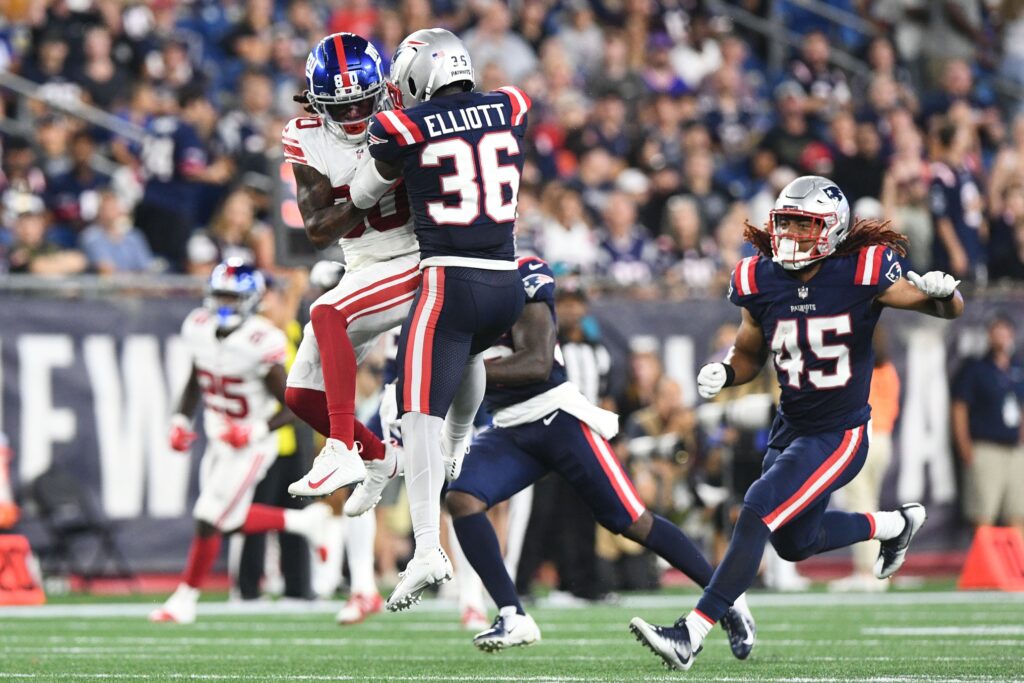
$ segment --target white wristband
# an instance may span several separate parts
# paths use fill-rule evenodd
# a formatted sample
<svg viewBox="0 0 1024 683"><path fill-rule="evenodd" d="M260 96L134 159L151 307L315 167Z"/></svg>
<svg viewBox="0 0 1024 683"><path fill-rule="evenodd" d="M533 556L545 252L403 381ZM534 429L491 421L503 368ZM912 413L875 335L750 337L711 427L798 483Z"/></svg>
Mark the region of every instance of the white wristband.
<svg viewBox="0 0 1024 683"><path fill-rule="evenodd" d="M369 154L362 162L349 186L351 201L356 208L363 210L369 209L376 205L395 182L395 180L389 180L382 177L377 168L376 162Z"/></svg>

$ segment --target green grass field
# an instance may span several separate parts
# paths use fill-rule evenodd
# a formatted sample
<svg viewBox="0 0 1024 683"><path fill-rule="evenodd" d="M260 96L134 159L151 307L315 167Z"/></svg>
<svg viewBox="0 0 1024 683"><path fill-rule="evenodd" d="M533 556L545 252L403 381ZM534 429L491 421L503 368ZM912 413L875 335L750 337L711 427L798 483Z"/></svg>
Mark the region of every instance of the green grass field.
<svg viewBox="0 0 1024 683"><path fill-rule="evenodd" d="M758 642L749 661L734 661L721 631L716 629L690 672L667 672L656 657L636 642L626 627L632 615L669 622L694 603L695 594L630 596L617 606L531 610L543 631L543 642L530 648L489 655L476 651L459 625L454 607L434 600L400 615L381 614L361 625L344 629L335 626L332 617L339 604L299 605L202 603L198 622L191 626L148 624L144 617L154 603L69 601L40 608L0 608L0 680L291 681L659 681L690 678L702 681L808 683L815 681L865 681L878 683L1024 680L1024 595L907 591L880 595L752 594L749 600L759 624Z"/></svg>

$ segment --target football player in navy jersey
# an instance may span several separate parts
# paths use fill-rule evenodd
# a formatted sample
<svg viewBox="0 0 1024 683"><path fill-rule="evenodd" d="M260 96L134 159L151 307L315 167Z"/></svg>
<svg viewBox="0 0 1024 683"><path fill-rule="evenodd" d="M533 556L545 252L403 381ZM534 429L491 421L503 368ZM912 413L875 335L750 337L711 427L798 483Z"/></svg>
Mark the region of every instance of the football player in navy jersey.
<svg viewBox="0 0 1024 683"><path fill-rule="evenodd" d="M519 259L519 272L528 300L518 321L485 353L487 384L484 406L493 415L493 426L476 436L459 477L449 485L446 501L461 548L500 610L492 626L474 637L474 644L485 652L532 644L542 637L534 619L525 613L503 561L498 541L486 511L554 470L570 482L589 505L600 524L647 547L703 587L709 583L713 569L694 544L672 523L646 509L607 441L618 432L618 416L591 404L568 379L556 338L554 276L547 263L536 257ZM749 653L754 641L754 622L741 598L722 617L735 655L743 660Z"/></svg>
<svg viewBox="0 0 1024 683"><path fill-rule="evenodd" d="M451 579L452 567L440 544L440 494L445 478L455 479L486 383L481 353L515 322L525 302L515 258L514 229L529 98L514 86L488 93L473 93L475 82L469 54L459 38L440 28L411 33L398 47L391 66L392 98L397 108L374 115L369 127L369 155L350 185L351 203L360 210L372 206L400 174L408 191L420 250L422 280L400 338L398 396L406 454L405 474L416 546L415 552L386 606L393 612L414 605L425 588Z"/></svg>
<svg viewBox="0 0 1024 683"><path fill-rule="evenodd" d="M756 376L771 352L781 389L779 412L771 431L761 478L748 489L727 553L695 609L670 627L656 626L634 617L629 626L639 640L659 655L670 668L688 669L712 626L753 581L769 539L782 558L795 562L819 553L871 539L882 541L874 575L885 580L902 566L910 543L927 518L920 503L905 504L897 511L855 513L827 510L830 495L859 473L868 450L869 390L873 364L872 333L884 307L912 310L947 319L959 317L964 305L953 276L939 271L904 276L899 258L905 255L906 238L875 221L851 221L848 200L834 182L819 176L801 176L785 187L777 199L766 231L748 225L745 237L760 253L742 260L733 271L729 299L742 309L742 323L726 361L703 366L698 376L698 391L707 400L724 388L749 382Z"/></svg>

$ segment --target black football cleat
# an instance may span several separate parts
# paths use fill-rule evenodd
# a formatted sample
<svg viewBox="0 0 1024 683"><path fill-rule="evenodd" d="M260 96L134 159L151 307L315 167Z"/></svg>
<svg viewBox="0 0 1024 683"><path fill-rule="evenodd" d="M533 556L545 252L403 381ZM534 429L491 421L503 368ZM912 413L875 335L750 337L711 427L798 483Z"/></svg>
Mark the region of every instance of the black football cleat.
<svg viewBox="0 0 1024 683"><path fill-rule="evenodd" d="M874 567L874 573L877 579L884 579L888 578L901 568L905 560L907 551L913 538L925 523L927 517L925 507L918 503L909 503L901 506L899 510L906 523L903 531L894 538L882 541L879 554Z"/></svg>
<svg viewBox="0 0 1024 683"><path fill-rule="evenodd" d="M634 617L630 622L630 629L638 640L661 658L667 668L677 670L688 670L692 665L694 659L700 648L695 653L691 646L689 630L683 619L678 620L673 626L659 626L650 624L638 617Z"/></svg>
<svg viewBox="0 0 1024 683"><path fill-rule="evenodd" d="M754 646L756 637L756 625L750 611L738 609L734 606L730 608L722 618L720 622L728 638L733 655L738 659L743 660L749 656Z"/></svg>

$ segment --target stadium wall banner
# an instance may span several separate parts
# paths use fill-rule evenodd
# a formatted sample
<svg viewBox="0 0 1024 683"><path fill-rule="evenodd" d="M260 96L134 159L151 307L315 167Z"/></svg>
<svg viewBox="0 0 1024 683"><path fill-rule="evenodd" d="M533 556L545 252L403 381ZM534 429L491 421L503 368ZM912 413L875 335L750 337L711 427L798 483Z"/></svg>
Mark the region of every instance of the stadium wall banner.
<svg viewBox="0 0 1024 683"><path fill-rule="evenodd" d="M136 569L150 571L180 569L191 531L190 511L198 490L198 461L203 443L198 443L191 456L171 451L167 442L167 420L188 375L189 360L178 336L181 322L197 300L128 298L76 300L5 295L0 306L0 426L9 438L14 457L10 472L24 504L29 482L52 466L65 467L95 497L108 517L118 522L120 539ZM985 346L985 322L997 309L1010 314L1024 327L1024 307L1019 299L992 297L983 301L972 300L963 319L951 323L900 312L884 313L892 355L903 381L903 412L897 428L897 457L885 498L952 504L958 492L948 430L948 379L960 357L980 352ZM708 344L721 324L738 321L738 311L724 300L694 300L676 303L600 299L591 306L621 378L625 378L629 351L640 341L659 349L667 372L681 383L687 402L694 402L696 370L713 353ZM41 530L29 503L19 530L32 538ZM929 530L932 538L941 539L941 520Z"/></svg>

